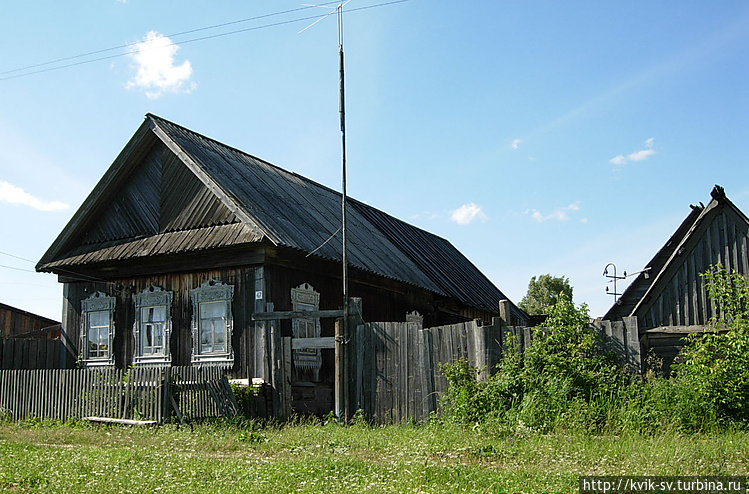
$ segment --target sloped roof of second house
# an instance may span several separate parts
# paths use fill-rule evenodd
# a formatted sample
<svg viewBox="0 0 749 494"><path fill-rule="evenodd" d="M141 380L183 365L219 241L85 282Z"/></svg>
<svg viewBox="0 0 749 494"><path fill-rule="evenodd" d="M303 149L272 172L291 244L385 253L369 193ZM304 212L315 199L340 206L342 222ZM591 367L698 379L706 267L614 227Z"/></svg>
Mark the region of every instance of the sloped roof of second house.
<svg viewBox="0 0 749 494"><path fill-rule="evenodd" d="M722 207L729 208L744 225L749 225L749 219L727 198L723 187L716 185L711 192L711 201L706 205L692 205L689 214L665 244L638 275L623 293L619 299L609 310L603 318L605 320L615 320L625 317L638 315L649 296L657 287L667 281L666 274L676 266L687 245L714 217L717 210ZM717 249L717 261L719 263L722 249L727 247L723 246Z"/></svg>
<svg viewBox="0 0 749 494"><path fill-rule="evenodd" d="M331 237L340 236L341 210L341 193L163 119L150 114L133 138L37 266L41 271L54 271L64 267L119 259L128 256L167 254L174 244L183 249L199 249L264 241L335 261L341 261L341 241L331 241ZM83 216L92 214L92 209L106 207L102 197L116 193L111 177L123 173L124 168L138 166L132 156L143 156L134 149L155 136L212 192L206 200L219 198L227 210L225 224L182 231L155 231L150 234L85 245L71 240L84 225ZM400 220L361 202L349 198L347 219L348 261L352 266L454 298L470 306L497 312L497 302L507 297L448 241ZM181 235L179 242L169 240ZM199 240L194 239L200 229Z"/></svg>

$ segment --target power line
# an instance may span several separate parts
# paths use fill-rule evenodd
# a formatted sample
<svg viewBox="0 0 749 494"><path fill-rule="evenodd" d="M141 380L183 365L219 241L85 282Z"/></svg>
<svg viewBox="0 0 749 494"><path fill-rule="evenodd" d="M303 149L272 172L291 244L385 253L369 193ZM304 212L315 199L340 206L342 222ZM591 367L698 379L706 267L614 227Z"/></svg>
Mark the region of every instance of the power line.
<svg viewBox="0 0 749 494"><path fill-rule="evenodd" d="M15 267L11 266L4 265L0 265L0 268L4 268L19 271L32 273L36 273L36 271L20 268Z"/></svg>
<svg viewBox="0 0 749 494"><path fill-rule="evenodd" d="M36 262L32 260L31 260L15 255L0 251L0 254L4 255L17 259L32 263L32 264L36 264Z"/></svg>
<svg viewBox="0 0 749 494"><path fill-rule="evenodd" d="M67 57L0 72L0 76L8 74L15 74L0 77L0 81L8 80L72 67L125 56L133 53L133 48L138 42L102 49ZM195 38L179 41L180 45L238 34L320 18L316 15L271 23ZM165 36L169 38L194 33L274 16L281 15L308 9L315 6L306 6L295 9L214 25L173 34ZM346 12L355 12L407 2L411 0L394 0L387 2L349 9ZM117 50L128 49L124 52L45 68L41 68L49 65ZM35 68L41 69L19 74L15 73ZM322 5L336 4L340 2L328 2ZM153 47L149 49L163 48L161 47Z"/></svg>
<svg viewBox="0 0 749 494"><path fill-rule="evenodd" d="M0 72L0 75L13 73L76 59L116 50L129 48L137 43L128 43L122 45L106 48L72 56L65 57L14 69ZM311 8L314 6L306 6L299 8L262 15L243 19L180 32L166 35L166 37L171 38L194 33L218 28L261 19L295 12Z"/></svg>

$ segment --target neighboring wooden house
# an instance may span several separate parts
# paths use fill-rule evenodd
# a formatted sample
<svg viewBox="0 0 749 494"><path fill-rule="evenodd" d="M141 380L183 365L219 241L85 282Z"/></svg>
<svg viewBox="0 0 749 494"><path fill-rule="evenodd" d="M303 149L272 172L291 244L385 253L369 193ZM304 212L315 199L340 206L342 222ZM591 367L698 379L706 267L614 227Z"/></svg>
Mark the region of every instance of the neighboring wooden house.
<svg viewBox="0 0 749 494"><path fill-rule="evenodd" d="M56 273L64 287L63 330L84 366L174 365L222 365L237 377L268 377L279 363L272 361L267 324L252 318L262 312L336 310L342 306L341 257L341 193L153 115L148 116L38 264L37 271ZM489 322L499 314L498 302L506 296L448 241L349 198L347 219L350 296L363 299L361 318L366 321L406 321L406 314L416 311L423 317L425 327L477 319ZM334 368L332 349L294 349L294 370L297 382L332 383ZM298 319L280 321L281 336L301 338L334 336L334 319ZM527 315L511 303L508 323L525 326Z"/></svg>
<svg viewBox="0 0 749 494"><path fill-rule="evenodd" d="M612 321L618 321L628 317L635 317L644 356L649 349L663 360L667 370L684 343L683 338L689 333L702 331L714 313L707 294L705 283L701 275L713 265L722 264L726 269L749 276L749 219L726 196L724 189L716 185L711 193L712 199L707 205L691 206L691 212L668 241L624 292L602 319Z"/></svg>
<svg viewBox="0 0 749 494"><path fill-rule="evenodd" d="M5 338L13 338L17 337L30 338L41 338L54 339L60 337L59 328L60 322L35 314L1 303L0 304L0 337Z"/></svg>
<svg viewBox="0 0 749 494"><path fill-rule="evenodd" d="M0 303L0 369L30 369L59 368L65 366L66 355L61 344L61 327L60 323L51 319Z"/></svg>

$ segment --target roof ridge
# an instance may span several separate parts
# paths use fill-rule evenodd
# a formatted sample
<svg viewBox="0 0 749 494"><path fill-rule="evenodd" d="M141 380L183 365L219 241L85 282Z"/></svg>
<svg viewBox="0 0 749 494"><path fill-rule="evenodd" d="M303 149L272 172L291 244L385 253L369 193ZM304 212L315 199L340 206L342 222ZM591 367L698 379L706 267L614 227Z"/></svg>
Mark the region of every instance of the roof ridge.
<svg viewBox="0 0 749 494"><path fill-rule="evenodd" d="M183 130L191 134L207 140L223 147L242 154L280 171L293 176L311 184L341 196L341 192L293 171L284 168L233 146L227 144L186 127L159 116L148 112L145 117L163 122ZM373 209L417 230L438 239L449 242L446 238L429 231L388 213L382 209L355 198L347 195L347 201L351 203L356 203L364 207Z"/></svg>
<svg viewBox="0 0 749 494"><path fill-rule="evenodd" d="M298 178L307 182L336 193L340 195L342 193L332 188L311 179L298 173L284 168L257 156L249 153L239 148L228 144L179 124L173 122L157 115L147 112L146 117L163 122L183 130L184 131L216 144L224 148L226 148L258 161L266 165Z"/></svg>

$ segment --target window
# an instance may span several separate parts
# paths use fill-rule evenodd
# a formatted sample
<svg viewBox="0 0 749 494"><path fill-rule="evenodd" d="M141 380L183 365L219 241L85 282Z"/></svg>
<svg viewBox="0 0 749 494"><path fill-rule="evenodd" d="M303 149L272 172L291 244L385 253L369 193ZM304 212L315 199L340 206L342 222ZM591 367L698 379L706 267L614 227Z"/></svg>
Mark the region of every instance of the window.
<svg viewBox="0 0 749 494"><path fill-rule="evenodd" d="M172 292L168 292L158 287L152 286L133 297L135 306L135 320L133 333L135 353L134 358L135 363L167 363L171 361L169 346L171 331L171 319L170 315L173 296Z"/></svg>
<svg viewBox="0 0 749 494"><path fill-rule="evenodd" d="M193 340L193 362L216 361L233 361L231 342L233 323L231 308L234 286L212 280L191 291L193 310L192 332Z"/></svg>
<svg viewBox="0 0 749 494"><path fill-rule="evenodd" d="M86 365L114 365L114 358L112 347L114 332L114 318L115 298L107 296L101 292L96 292L81 302L82 314L81 349L81 360Z"/></svg>
<svg viewBox="0 0 749 494"><path fill-rule="evenodd" d="M317 348L305 349L301 348L293 351L294 368L299 376L306 376L315 382L319 381L319 377L322 360L321 350ZM320 294L313 289L310 285L305 283L291 290L293 311L319 311ZM321 336L320 318L297 318L292 321L293 338L317 338Z"/></svg>

